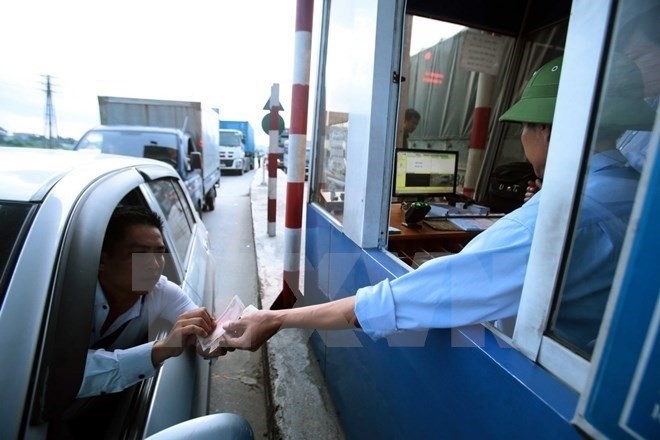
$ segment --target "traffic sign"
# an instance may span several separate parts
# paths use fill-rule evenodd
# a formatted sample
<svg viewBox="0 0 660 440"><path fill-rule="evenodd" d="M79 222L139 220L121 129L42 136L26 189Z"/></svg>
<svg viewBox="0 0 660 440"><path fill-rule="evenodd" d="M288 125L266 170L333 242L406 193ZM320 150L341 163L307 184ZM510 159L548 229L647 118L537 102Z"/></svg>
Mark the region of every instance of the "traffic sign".
<svg viewBox="0 0 660 440"><path fill-rule="evenodd" d="M271 109L271 108L270 97L262 109L270 111ZM278 103L277 106L276 105L278 111L284 111L284 109L281 104L282 103Z"/></svg>
<svg viewBox="0 0 660 440"><path fill-rule="evenodd" d="M266 114L262 120L262 128L266 134L269 134L270 130L270 113ZM285 128L285 122L283 118L279 115L278 116L278 129L279 133L283 133L282 132Z"/></svg>

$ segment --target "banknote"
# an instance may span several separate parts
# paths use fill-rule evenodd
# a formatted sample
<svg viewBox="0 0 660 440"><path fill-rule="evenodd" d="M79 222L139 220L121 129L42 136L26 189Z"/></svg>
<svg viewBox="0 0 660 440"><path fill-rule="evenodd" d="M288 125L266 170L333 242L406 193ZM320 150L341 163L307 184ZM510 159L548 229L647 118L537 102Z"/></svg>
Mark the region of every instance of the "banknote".
<svg viewBox="0 0 660 440"><path fill-rule="evenodd" d="M245 308L241 314L240 317L244 317L249 315L258 310L256 307L251 304L246 307Z"/></svg>
<svg viewBox="0 0 660 440"><path fill-rule="evenodd" d="M245 306L238 296L234 296L227 307L215 321L215 328L211 335L203 338L202 337L198 337L201 346L204 351L213 351L218 347L220 338L226 332L222 327L226 323L237 319L242 316L246 316L258 309L252 305Z"/></svg>

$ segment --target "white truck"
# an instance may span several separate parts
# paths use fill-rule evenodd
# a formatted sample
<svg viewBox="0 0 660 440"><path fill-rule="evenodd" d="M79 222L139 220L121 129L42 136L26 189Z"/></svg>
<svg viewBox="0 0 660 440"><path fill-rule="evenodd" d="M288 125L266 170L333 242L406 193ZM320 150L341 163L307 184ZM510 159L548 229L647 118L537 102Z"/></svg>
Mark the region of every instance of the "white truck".
<svg viewBox="0 0 660 440"><path fill-rule="evenodd" d="M237 129L219 129L219 148L220 166L221 170L236 171L241 175L250 169L250 162L246 154L243 133Z"/></svg>
<svg viewBox="0 0 660 440"><path fill-rule="evenodd" d="M218 137L219 115L216 110L202 106L200 102L162 100L98 96L101 126L88 131L78 142L73 149L80 150L96 149L107 153L154 158L170 163L186 183L190 195L198 211L214 209L217 190L220 184L220 167Z"/></svg>

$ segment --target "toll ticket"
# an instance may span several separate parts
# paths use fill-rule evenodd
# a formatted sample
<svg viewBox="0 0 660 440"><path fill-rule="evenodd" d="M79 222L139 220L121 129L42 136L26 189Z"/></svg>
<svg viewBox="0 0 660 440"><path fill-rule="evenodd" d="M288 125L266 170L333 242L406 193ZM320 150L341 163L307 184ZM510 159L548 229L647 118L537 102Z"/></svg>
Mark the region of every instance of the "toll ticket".
<svg viewBox="0 0 660 440"><path fill-rule="evenodd" d="M204 351L213 351L218 347L220 338L225 332L223 325L229 322L252 313L258 309L252 305L245 306L238 296L234 296L227 307L215 321L215 328L211 335L204 338L198 337L201 346Z"/></svg>

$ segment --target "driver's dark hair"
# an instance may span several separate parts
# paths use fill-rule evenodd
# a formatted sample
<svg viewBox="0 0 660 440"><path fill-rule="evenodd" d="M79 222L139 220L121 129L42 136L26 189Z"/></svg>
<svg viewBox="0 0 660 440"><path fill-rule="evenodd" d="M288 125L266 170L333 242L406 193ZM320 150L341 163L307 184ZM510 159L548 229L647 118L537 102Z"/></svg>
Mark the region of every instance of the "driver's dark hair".
<svg viewBox="0 0 660 440"><path fill-rule="evenodd" d="M124 238L125 232L128 227L136 225L146 225L156 227L162 234L163 222L160 216L147 208L138 206L123 206L115 209L111 217L107 227L102 248L103 252L111 253L113 246Z"/></svg>

